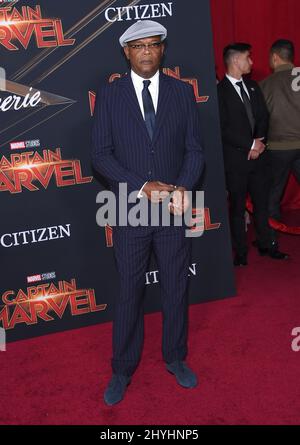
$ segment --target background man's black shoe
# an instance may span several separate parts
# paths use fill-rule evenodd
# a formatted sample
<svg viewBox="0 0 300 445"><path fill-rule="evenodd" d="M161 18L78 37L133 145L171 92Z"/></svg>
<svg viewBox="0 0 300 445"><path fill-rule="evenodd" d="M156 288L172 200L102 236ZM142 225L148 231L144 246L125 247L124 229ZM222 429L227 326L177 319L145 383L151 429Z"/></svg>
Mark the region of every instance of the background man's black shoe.
<svg viewBox="0 0 300 445"><path fill-rule="evenodd" d="M258 248L258 251L261 256L268 256L272 258L272 259L283 260L288 259L289 257L289 255L280 251L276 248Z"/></svg>
<svg viewBox="0 0 300 445"><path fill-rule="evenodd" d="M285 260L289 258L289 255L278 250L279 249L274 249L270 248L268 254L269 256L274 259L281 260Z"/></svg>
<svg viewBox="0 0 300 445"><path fill-rule="evenodd" d="M275 239L274 241L272 241L271 247L269 250L269 256L274 259L281 260L285 260L289 258L289 255L278 250L278 243Z"/></svg>
<svg viewBox="0 0 300 445"><path fill-rule="evenodd" d="M245 255L239 255L237 253L234 259L234 266L247 266L248 262L247 261L247 256Z"/></svg>
<svg viewBox="0 0 300 445"><path fill-rule="evenodd" d="M261 256L268 256L272 258L272 259L283 260L288 259L289 257L289 255L278 250L278 245L276 241L273 242L271 248L263 248L258 245L257 241L252 242L253 246L257 248L260 255Z"/></svg>

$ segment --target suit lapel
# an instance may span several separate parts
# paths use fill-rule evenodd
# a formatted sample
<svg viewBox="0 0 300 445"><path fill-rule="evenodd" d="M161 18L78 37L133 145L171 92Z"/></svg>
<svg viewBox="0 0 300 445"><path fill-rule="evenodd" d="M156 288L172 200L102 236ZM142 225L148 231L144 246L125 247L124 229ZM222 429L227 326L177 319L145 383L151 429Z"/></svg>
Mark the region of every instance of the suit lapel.
<svg viewBox="0 0 300 445"><path fill-rule="evenodd" d="M128 74L121 79L122 92L122 96L128 106L130 112L148 138L149 137L143 116L141 111L132 80L130 75Z"/></svg>
<svg viewBox="0 0 300 445"><path fill-rule="evenodd" d="M240 108L245 109L243 102L240 97L232 83L231 83L227 77L225 77L226 84L228 92L235 100L236 104L239 104Z"/></svg>
<svg viewBox="0 0 300 445"><path fill-rule="evenodd" d="M160 72L159 83L159 94L157 111L156 115L155 126L152 143L156 143L155 142L159 134L160 130L167 115L169 106L169 102L171 94L171 90L168 76Z"/></svg>

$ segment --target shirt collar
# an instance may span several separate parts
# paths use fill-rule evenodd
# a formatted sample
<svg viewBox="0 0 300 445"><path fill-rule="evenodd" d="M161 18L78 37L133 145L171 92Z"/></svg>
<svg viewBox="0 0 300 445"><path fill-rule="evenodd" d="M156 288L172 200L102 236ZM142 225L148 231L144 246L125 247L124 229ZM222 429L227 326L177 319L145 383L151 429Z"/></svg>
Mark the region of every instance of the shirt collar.
<svg viewBox="0 0 300 445"><path fill-rule="evenodd" d="M242 76L239 80L235 78L234 78L228 74L226 74L226 76L230 82L234 85L236 85L237 82L241 82L242 81L243 83L243 79Z"/></svg>
<svg viewBox="0 0 300 445"><path fill-rule="evenodd" d="M133 83L141 86L142 88L143 86L143 81L146 80L150 80L152 85L156 86L157 84L158 86L159 78L159 70L156 72L154 76L148 79L145 79L140 76L132 70L131 71L131 76Z"/></svg>

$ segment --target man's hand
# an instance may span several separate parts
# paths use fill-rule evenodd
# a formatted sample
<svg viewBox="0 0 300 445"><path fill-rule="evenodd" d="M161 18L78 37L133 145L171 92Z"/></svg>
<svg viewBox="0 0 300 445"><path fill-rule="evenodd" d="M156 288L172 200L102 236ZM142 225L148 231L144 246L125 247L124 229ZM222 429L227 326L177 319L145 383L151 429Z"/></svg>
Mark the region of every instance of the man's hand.
<svg viewBox="0 0 300 445"><path fill-rule="evenodd" d="M261 141L264 140L264 137L261 138L259 138L255 139L255 143L253 148L249 151L248 158L248 160L254 160L258 158L264 151L266 147L266 145Z"/></svg>
<svg viewBox="0 0 300 445"><path fill-rule="evenodd" d="M175 191L173 192L172 197L172 202L168 205L170 213L176 215L176 216L180 216L185 213L188 208L190 203L189 202L188 194L185 188L183 187L177 187Z"/></svg>
<svg viewBox="0 0 300 445"><path fill-rule="evenodd" d="M175 186L168 184L163 183L159 181L156 181L152 182L148 182L145 186L142 191L152 203L158 203L164 201L169 195L172 192L176 189Z"/></svg>
<svg viewBox="0 0 300 445"><path fill-rule="evenodd" d="M248 160L256 160L260 155L260 154L257 150L254 149L250 150L250 151L248 155Z"/></svg>
<svg viewBox="0 0 300 445"><path fill-rule="evenodd" d="M255 139L255 146L254 144L253 150L257 150L259 153L259 154L263 153L266 147L266 146L262 141L266 138L262 137L260 138Z"/></svg>

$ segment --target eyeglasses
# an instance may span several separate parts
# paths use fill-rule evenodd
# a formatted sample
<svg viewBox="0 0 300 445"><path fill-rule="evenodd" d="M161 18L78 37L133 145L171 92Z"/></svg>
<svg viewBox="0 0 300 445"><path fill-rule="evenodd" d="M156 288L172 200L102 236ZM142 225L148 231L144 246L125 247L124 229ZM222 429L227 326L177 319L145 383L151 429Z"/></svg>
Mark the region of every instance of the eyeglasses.
<svg viewBox="0 0 300 445"><path fill-rule="evenodd" d="M154 43L146 44L128 44L127 46L135 50L145 50L146 48L149 49L157 49L161 47L162 43L163 42L152 42Z"/></svg>

